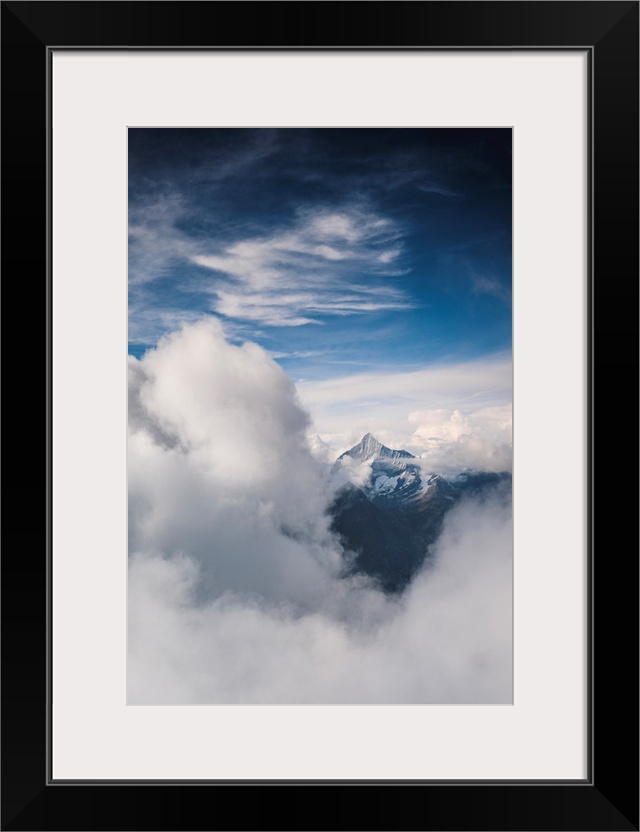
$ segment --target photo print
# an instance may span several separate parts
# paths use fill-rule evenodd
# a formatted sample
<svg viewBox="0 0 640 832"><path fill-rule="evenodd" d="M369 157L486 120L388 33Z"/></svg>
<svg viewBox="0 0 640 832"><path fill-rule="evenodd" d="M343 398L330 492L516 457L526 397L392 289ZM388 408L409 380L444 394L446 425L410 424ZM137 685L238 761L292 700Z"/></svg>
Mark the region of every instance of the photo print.
<svg viewBox="0 0 640 832"><path fill-rule="evenodd" d="M355 704L507 704L512 702L512 133L510 128L254 128L128 129L129 210L128 483L128 704Z"/></svg>

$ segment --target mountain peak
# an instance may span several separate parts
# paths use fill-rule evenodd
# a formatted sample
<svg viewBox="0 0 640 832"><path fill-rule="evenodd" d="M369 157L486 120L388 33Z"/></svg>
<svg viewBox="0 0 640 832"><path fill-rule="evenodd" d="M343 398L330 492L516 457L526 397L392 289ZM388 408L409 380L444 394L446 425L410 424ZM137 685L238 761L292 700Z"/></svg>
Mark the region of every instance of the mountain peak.
<svg viewBox="0 0 640 832"><path fill-rule="evenodd" d="M391 449L379 442L372 434L368 432L357 445L342 454L339 458L350 457L363 462L371 460L384 458L388 459L409 458L414 458L413 455L403 450L397 450Z"/></svg>
<svg viewBox="0 0 640 832"><path fill-rule="evenodd" d="M355 448L361 448L371 453L374 453L381 449L385 447L382 443L377 440L372 434L368 432L363 437L359 444Z"/></svg>

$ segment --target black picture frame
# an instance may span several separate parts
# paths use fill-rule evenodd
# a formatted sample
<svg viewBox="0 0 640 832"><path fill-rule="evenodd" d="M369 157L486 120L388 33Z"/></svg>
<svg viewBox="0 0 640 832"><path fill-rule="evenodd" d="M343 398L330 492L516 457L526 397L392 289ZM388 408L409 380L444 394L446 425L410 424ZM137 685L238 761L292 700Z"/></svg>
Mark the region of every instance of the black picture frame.
<svg viewBox="0 0 640 832"><path fill-rule="evenodd" d="M4 416L6 478L2 598L2 830L322 829L521 830L638 830L638 574L636 465L638 350L638 2L552 2L171 2L2 2L3 220L4 309L19 322L5 345L3 368L7 394ZM50 491L51 310L48 139L50 128L49 62L52 48L274 48L585 49L590 58L590 213L589 496L590 690L589 772L585 782L262 782L212 784L204 782L57 782L50 779ZM628 388L620 390L620 377L628 378Z"/></svg>

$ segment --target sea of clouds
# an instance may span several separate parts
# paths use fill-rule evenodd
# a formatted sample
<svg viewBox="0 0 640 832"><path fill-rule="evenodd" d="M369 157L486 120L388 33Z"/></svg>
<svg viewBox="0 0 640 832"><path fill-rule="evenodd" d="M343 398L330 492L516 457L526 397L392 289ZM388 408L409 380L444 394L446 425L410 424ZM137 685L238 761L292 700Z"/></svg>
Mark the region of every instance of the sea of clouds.
<svg viewBox="0 0 640 832"><path fill-rule="evenodd" d="M257 344L231 345L218 322L208 318L166 336L140 359L130 357L128 467L129 511L128 654L128 704L509 703L512 699L512 505L500 499L462 503L449 513L432 559L401 597L384 595L365 579L340 577L343 553L326 513L333 495L322 466L312 454L306 437L314 430L291 380L271 357ZM502 440L506 412L500 410L473 424L444 413L435 418L448 425L447 454L459 438L480 431L487 446L476 453L504 455L483 426L491 422ZM434 433L433 419L425 416L416 427L427 425L427 441Z"/></svg>

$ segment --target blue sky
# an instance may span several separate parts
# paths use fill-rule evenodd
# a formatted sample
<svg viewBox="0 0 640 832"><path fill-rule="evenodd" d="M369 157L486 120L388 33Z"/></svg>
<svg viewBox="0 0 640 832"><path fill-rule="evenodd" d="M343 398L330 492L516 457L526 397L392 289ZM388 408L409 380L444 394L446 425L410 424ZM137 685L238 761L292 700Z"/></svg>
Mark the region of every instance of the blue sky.
<svg viewBox="0 0 640 832"><path fill-rule="evenodd" d="M511 129L129 129L129 351L138 358L165 333L207 314L219 318L231 343L253 340L265 348L295 381L310 384L370 374L404 378L430 367L488 366L511 361ZM490 390L482 403L504 403L505 390L493 397ZM478 396L486 395L480 373ZM412 401L407 410L425 403Z"/></svg>

